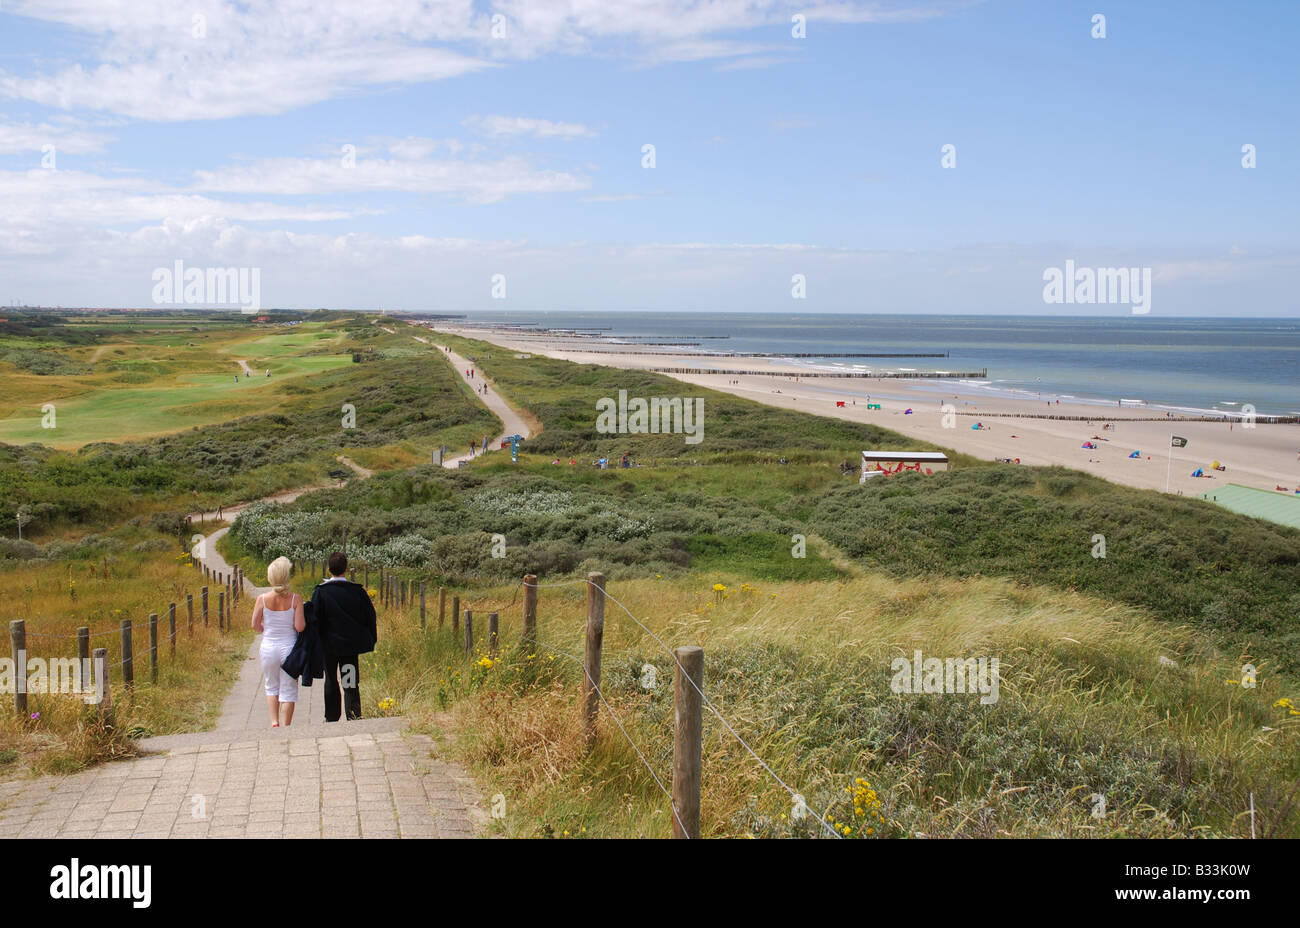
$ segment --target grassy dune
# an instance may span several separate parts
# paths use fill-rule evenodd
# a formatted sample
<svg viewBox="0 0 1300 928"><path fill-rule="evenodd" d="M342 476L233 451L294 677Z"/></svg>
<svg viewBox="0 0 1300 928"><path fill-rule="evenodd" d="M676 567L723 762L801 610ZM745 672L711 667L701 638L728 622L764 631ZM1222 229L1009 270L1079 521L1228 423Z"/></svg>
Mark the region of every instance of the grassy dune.
<svg viewBox="0 0 1300 928"><path fill-rule="evenodd" d="M1300 721L1272 703L1295 693L1265 665L1254 690L1239 686L1242 655L1218 652L1203 634L1087 597L993 579L908 581L872 576L840 583L747 584L742 575L712 574L679 581L610 579L608 590L667 645L700 644L706 651L705 690L721 715L815 812L851 828L849 837L954 836L1245 836L1252 791L1260 833L1295 837L1300 827L1287 799L1300 772ZM447 750L470 764L487 794L503 794L508 814L493 826L508 836L664 837L671 807L604 707L597 748L585 757L578 739L579 668L564 654L581 656L585 609L582 583L545 588L540 592L540 647L519 647L521 617L516 587L464 593L474 611L478 642L468 659L448 629L419 631L417 608L386 610L365 693L368 714L386 697L431 732L448 725ZM672 661L654 639L612 602L606 610L603 690L624 727L662 781L669 782L672 751ZM702 832L715 837L814 835L820 830L814 818L794 821L790 796L706 709ZM890 691L890 661L916 649L930 656L999 656L1000 700L987 707L970 695L898 695ZM480 665L488 610L501 612L503 658L488 669ZM861 777L879 796L881 820L855 814L848 790ZM1105 796L1106 817L1092 817L1097 793ZM656 685L645 687L647 663L655 667ZM729 588L722 599L712 589L719 581Z"/></svg>

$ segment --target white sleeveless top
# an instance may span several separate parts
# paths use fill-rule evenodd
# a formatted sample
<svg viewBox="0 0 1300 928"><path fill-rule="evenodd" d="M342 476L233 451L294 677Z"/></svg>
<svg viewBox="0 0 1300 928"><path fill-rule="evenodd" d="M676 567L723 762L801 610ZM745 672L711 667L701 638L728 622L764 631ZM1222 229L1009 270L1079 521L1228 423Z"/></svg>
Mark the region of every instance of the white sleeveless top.
<svg viewBox="0 0 1300 928"><path fill-rule="evenodd" d="M280 641L296 641L297 633L294 627L294 616L299 599L295 593L291 600L291 607L286 610L273 610L263 605L263 634L265 640Z"/></svg>

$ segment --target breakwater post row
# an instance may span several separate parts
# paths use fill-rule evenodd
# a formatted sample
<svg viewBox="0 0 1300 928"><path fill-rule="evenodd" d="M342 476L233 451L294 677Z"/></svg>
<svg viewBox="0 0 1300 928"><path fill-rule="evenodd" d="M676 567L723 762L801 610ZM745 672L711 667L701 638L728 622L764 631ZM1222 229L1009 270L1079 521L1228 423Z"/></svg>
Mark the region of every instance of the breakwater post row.
<svg viewBox="0 0 1300 928"><path fill-rule="evenodd" d="M970 416L976 418L1006 418L1075 421L1138 422L1149 421L1172 422L1211 422L1215 423L1238 422L1242 419L1239 414L1225 413L1218 416L1195 416L1185 415L1159 416L1112 416L1104 414L1104 407L1099 407L1099 414L1094 416L1026 413L977 412L959 411L957 415ZM1300 417L1266 416L1256 415L1253 420L1257 424L1300 424Z"/></svg>
<svg viewBox="0 0 1300 928"><path fill-rule="evenodd" d="M681 367L653 367L645 369L651 372L707 375L740 376L750 375L789 378L878 379L983 379L987 377L987 371L971 372L841 372L749 370L718 369Z"/></svg>

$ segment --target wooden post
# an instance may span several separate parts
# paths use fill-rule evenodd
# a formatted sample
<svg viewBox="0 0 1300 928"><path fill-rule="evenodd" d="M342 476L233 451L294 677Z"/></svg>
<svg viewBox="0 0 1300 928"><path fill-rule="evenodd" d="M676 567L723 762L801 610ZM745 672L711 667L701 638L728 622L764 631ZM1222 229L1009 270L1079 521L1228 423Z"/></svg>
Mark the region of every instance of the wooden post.
<svg viewBox="0 0 1300 928"><path fill-rule="evenodd" d="M453 596L452 623L453 638L459 633L459 618L460 617L459 606L460 600L458 595Z"/></svg>
<svg viewBox="0 0 1300 928"><path fill-rule="evenodd" d="M107 648L96 648L93 652L93 657L98 686L102 689L102 695L99 705L100 718L102 723L108 726L113 725L113 714L111 694L111 685L108 674L107 653Z"/></svg>
<svg viewBox="0 0 1300 928"><path fill-rule="evenodd" d="M704 661L703 649L697 646L685 646L674 649L677 668L674 690L674 748L672 798L676 811L672 824L674 838L700 838L700 799L702 740L702 696Z"/></svg>
<svg viewBox="0 0 1300 928"><path fill-rule="evenodd" d="M219 628L224 632L226 628L226 595L224 590L218 591L218 606Z"/></svg>
<svg viewBox="0 0 1300 928"><path fill-rule="evenodd" d="M420 626L422 632L426 627L426 581L421 581L419 586L420 608Z"/></svg>
<svg viewBox="0 0 1300 928"><path fill-rule="evenodd" d="M208 595L209 591L207 585L201 588L201 609L204 628L208 627L209 621Z"/></svg>
<svg viewBox="0 0 1300 928"><path fill-rule="evenodd" d="M495 657L498 649L499 637L498 633L499 629L499 615L496 611L489 613L489 652L490 656Z"/></svg>
<svg viewBox="0 0 1300 928"><path fill-rule="evenodd" d="M538 596L537 579L535 575L529 574L524 576L523 621L524 628L523 633L524 638L528 640L535 640Z"/></svg>
<svg viewBox="0 0 1300 928"><path fill-rule="evenodd" d="M121 636L122 670L123 682L129 698L133 692L134 684L133 659L132 625L130 620L121 620Z"/></svg>
<svg viewBox="0 0 1300 928"><path fill-rule="evenodd" d="M347 530L345 526L342 531L342 553L346 558L347 550Z"/></svg>
<svg viewBox="0 0 1300 928"><path fill-rule="evenodd" d="M174 660L176 648L176 602L169 603L168 616L169 628L170 658Z"/></svg>
<svg viewBox="0 0 1300 928"><path fill-rule="evenodd" d="M149 651L150 673L150 682L156 685L157 681L158 645L158 617L157 613L150 613L149 618Z"/></svg>
<svg viewBox="0 0 1300 928"><path fill-rule="evenodd" d="M587 619L585 641L582 722L584 741L588 750L594 745L599 704L599 688L601 677L601 655L603 634L605 599L604 594L605 578L602 572L590 572L587 579Z"/></svg>
<svg viewBox="0 0 1300 928"><path fill-rule="evenodd" d="M443 629L446 607L446 591L445 587L439 587L439 602L438 625L439 630Z"/></svg>
<svg viewBox="0 0 1300 928"><path fill-rule="evenodd" d="M90 649L90 627L78 627L77 634L79 679L81 684L80 688L83 693L88 692L88 688L91 678Z"/></svg>
<svg viewBox="0 0 1300 928"><path fill-rule="evenodd" d="M348 578L350 582L355 582L355 567L349 568L348 573Z"/></svg>
<svg viewBox="0 0 1300 928"><path fill-rule="evenodd" d="M186 601L188 621L187 629L188 633L192 638L194 626L194 612L193 593L186 592Z"/></svg>
<svg viewBox="0 0 1300 928"><path fill-rule="evenodd" d="M467 610L464 611L465 650L467 654L471 653L473 641L473 625L472 610Z"/></svg>
<svg viewBox="0 0 1300 928"><path fill-rule="evenodd" d="M21 722L25 722L27 717L26 671L27 663L25 641L25 620L18 619L10 621L10 631L12 655L15 672L15 680L14 703L15 711Z"/></svg>
<svg viewBox="0 0 1300 928"><path fill-rule="evenodd" d="M363 585L369 590L369 571L368 564L363 565Z"/></svg>

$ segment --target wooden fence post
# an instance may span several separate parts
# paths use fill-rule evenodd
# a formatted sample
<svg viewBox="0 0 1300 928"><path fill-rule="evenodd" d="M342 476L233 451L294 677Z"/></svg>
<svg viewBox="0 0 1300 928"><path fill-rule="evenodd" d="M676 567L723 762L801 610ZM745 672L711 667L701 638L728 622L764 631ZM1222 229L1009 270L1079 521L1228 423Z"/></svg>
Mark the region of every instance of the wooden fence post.
<svg viewBox="0 0 1300 928"><path fill-rule="evenodd" d="M186 592L186 601L188 621L187 627L189 636L193 636L194 622L194 606L192 593Z"/></svg>
<svg viewBox="0 0 1300 928"><path fill-rule="evenodd" d="M672 799L676 812L672 822L674 838L698 838L700 826L700 797L702 742L702 695L704 660L703 649L697 646L684 646L673 650L677 665L674 690L674 746Z"/></svg>
<svg viewBox="0 0 1300 928"><path fill-rule="evenodd" d="M368 564L363 565L363 585L369 590L369 569Z"/></svg>
<svg viewBox="0 0 1300 928"><path fill-rule="evenodd" d="M121 637L122 669L123 682L129 699L133 693L134 685L132 626L130 619L123 619L121 623Z"/></svg>
<svg viewBox="0 0 1300 928"><path fill-rule="evenodd" d="M523 634L525 639L532 641L536 639L536 626L538 595L537 582L536 576L532 574L524 575L523 622L524 627Z"/></svg>
<svg viewBox="0 0 1300 928"><path fill-rule="evenodd" d="M201 609L204 628L209 626L209 591L207 585L201 588Z"/></svg>
<svg viewBox="0 0 1300 928"><path fill-rule="evenodd" d="M584 741L588 751L594 745L599 704L599 688L601 677L601 657L603 634L605 599L604 594L605 578L602 572L590 572L587 578L587 619L585 640L582 723Z"/></svg>
<svg viewBox="0 0 1300 928"><path fill-rule="evenodd" d="M156 685L158 675L157 671L158 657L158 617L157 613L151 613L148 619L150 676L150 682Z"/></svg>
<svg viewBox="0 0 1300 928"><path fill-rule="evenodd" d="M224 632L226 628L226 595L224 590L218 591L218 607L219 629Z"/></svg>
<svg viewBox="0 0 1300 928"><path fill-rule="evenodd" d="M15 711L21 722L25 722L27 714L26 672L27 664L25 640L25 620L18 619L10 621L10 631L12 655L15 671L15 679L14 702Z"/></svg>
<svg viewBox="0 0 1300 928"><path fill-rule="evenodd" d="M90 649L90 630L88 626L78 627L77 635L79 679L81 683L81 689L83 693L88 692L88 686L91 678Z"/></svg>
<svg viewBox="0 0 1300 928"><path fill-rule="evenodd" d="M465 648L466 654L471 653L473 640L473 627L472 610L466 609L463 614L464 621L465 641Z"/></svg>
<svg viewBox="0 0 1300 928"><path fill-rule="evenodd" d="M168 616L169 628L170 658L174 660L176 648L176 602L169 603Z"/></svg>
<svg viewBox="0 0 1300 928"><path fill-rule="evenodd" d="M93 652L93 657L97 679L97 684L102 690L99 708L101 722L107 726L113 726L113 714L111 692L111 685L107 661L107 648L96 648Z"/></svg>
<svg viewBox="0 0 1300 928"><path fill-rule="evenodd" d="M498 633L499 629L499 614L496 612L491 612L488 617L489 619L489 652L490 656L495 657L498 650L499 637Z"/></svg>
<svg viewBox="0 0 1300 928"><path fill-rule="evenodd" d="M419 586L420 608L420 626L422 632L426 627L426 581L421 581Z"/></svg>
<svg viewBox="0 0 1300 928"><path fill-rule="evenodd" d="M444 624L446 605L446 591L445 587L439 587L439 602L438 625L439 632L443 628Z"/></svg>

